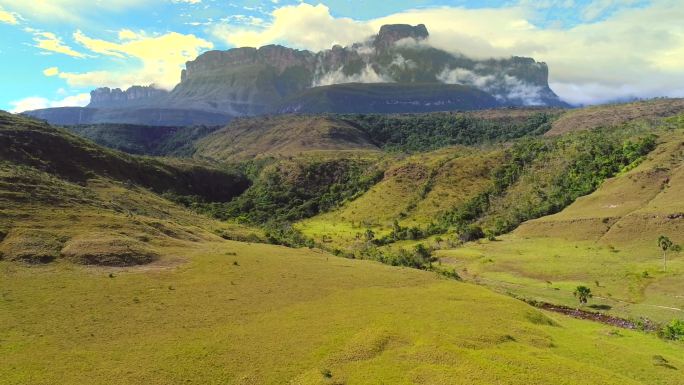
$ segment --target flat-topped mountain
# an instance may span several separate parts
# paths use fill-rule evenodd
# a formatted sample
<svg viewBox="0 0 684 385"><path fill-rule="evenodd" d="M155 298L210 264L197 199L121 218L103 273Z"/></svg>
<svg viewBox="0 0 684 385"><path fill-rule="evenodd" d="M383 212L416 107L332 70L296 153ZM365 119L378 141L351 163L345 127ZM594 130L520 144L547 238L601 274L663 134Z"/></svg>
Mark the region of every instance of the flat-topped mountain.
<svg viewBox="0 0 684 385"><path fill-rule="evenodd" d="M309 96L319 94L318 87L328 87L324 95L344 95L350 83L364 84L363 91L368 95L361 95L359 100L372 99L372 104L363 103L363 112L423 112L439 110L466 110L507 106L566 106L548 86L548 66L531 58L515 57L500 59L477 60L432 47L429 43L429 33L425 25L414 26L397 24L383 26L377 35L346 47L337 46L318 52L295 49L277 45L269 45L258 48L244 47L221 51L207 51L188 63L180 75L180 83L171 91L135 86L127 90L100 88L91 93L90 111L87 120L71 111L66 120L63 110L27 113L59 124L84 124L108 122L139 124L157 124L177 125L188 124L186 116L194 117L192 123L212 124L228 121L232 117L299 111L332 112L358 112L345 100L333 100L323 104ZM204 118L195 113L178 113L179 109L219 115ZM162 110L175 112L171 119L159 119ZM419 84L420 92L412 91Z"/></svg>

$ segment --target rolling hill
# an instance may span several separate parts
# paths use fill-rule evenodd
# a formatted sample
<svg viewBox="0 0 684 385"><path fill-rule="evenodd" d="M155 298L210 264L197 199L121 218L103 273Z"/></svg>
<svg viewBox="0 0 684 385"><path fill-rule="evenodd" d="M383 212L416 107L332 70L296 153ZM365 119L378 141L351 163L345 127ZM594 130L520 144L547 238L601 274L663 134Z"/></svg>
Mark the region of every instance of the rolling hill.
<svg viewBox="0 0 684 385"><path fill-rule="evenodd" d="M571 304L573 300L569 293L575 285L581 282L591 285L596 297L597 306L625 317L665 320L682 316L684 303L680 295L684 277L682 253L670 253L665 270L663 266L662 252L656 242L659 236L666 235L676 243L684 243L684 205L682 199L682 128L677 131L661 134L659 146L638 166L606 181L593 193L579 199L559 213L526 222L509 235L501 237L499 241L468 245L463 248L440 252L444 263L467 270L469 274L489 285L547 302Z"/></svg>
<svg viewBox="0 0 684 385"><path fill-rule="evenodd" d="M93 143L36 120L0 113L0 200L2 204L0 214L0 256L10 260L19 260L30 263L44 263L64 258L78 263L112 265L128 265L148 263L159 258L159 249L169 244L217 239L219 235L245 239L251 234L257 240L261 232L240 226L216 222L186 210L163 198L159 194L192 195L211 201L227 201L246 190L250 182L239 173L226 171L191 161L169 160L136 157L99 147Z"/></svg>
<svg viewBox="0 0 684 385"><path fill-rule="evenodd" d="M102 147L65 130L20 116L0 114L0 357L0 383L178 384L183 383L266 384L358 384L389 382L395 384L680 384L683 343L659 339L653 334L573 318L533 307L513 297L575 305L570 289L579 284L590 285L596 296L589 303L593 310L666 322L676 317L683 269L681 256L671 253L667 271L659 271L660 255L651 237L665 231L680 243L682 136L681 116L543 138L557 114L513 110L461 114L357 116L286 116L241 120L201 138L189 153L196 159L136 157ZM414 226L422 233L374 246L381 255L422 243L439 247L431 271L337 257L317 248L292 248L258 243L274 239L273 227L254 228L243 223L264 225L273 220L294 222L324 248L366 246L390 234L410 234ZM132 137L127 149L157 149L136 127L87 127L111 145ZM513 233L464 244L457 239L466 225L494 229L499 217L523 222ZM542 207L535 221L517 208ZM445 233L423 234L430 226L440 231L441 220L449 225ZM217 165L240 160L233 172Z"/></svg>
<svg viewBox="0 0 684 385"><path fill-rule="evenodd" d="M681 381L682 347L636 331L624 330L541 311L521 302L475 285L446 280L428 272L334 257L321 252L225 241L166 249L166 265L119 269L88 268L53 265L32 268L0 261L0 291L3 295L0 329L2 333L0 376L4 384L83 383L96 384L178 384L182 383L265 384L390 383L399 384L490 384L494 382L525 385L533 383L582 384L676 385Z"/></svg>
<svg viewBox="0 0 684 385"><path fill-rule="evenodd" d="M684 112L684 99L674 99L663 98L651 100L621 104L593 106L569 111L553 123L553 128L546 133L547 136L558 135L572 131L592 129L601 126L610 127L637 120L653 121L665 117L673 116Z"/></svg>
<svg viewBox="0 0 684 385"><path fill-rule="evenodd" d="M195 156L201 158L222 161L238 161L263 156L271 156L282 157L291 156L306 152L326 151L330 152L342 150L353 151L379 151L365 133L347 122L324 116L275 116L271 117L244 119L237 120L220 130L216 131L197 141L195 145Z"/></svg>

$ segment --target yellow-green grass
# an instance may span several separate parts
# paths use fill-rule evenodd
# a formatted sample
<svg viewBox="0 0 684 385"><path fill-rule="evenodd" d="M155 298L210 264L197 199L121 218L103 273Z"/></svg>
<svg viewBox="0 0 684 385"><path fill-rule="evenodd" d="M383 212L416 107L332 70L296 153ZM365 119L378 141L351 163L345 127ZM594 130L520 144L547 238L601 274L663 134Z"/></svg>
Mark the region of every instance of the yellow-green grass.
<svg viewBox="0 0 684 385"><path fill-rule="evenodd" d="M668 264L668 271L663 273L661 255L654 242L652 249L616 248L589 241L571 241L555 238L523 238L513 234L500 237L497 241L490 242L470 243L462 248L437 251L443 268L455 268L464 278L473 280L532 299L567 305L576 305L577 301L572 294L577 285L589 285L595 297L589 305L608 305L610 312L623 317L634 318L645 316L657 321L668 321L674 318L684 318L684 299L680 295L684 289L684 255L672 254Z"/></svg>
<svg viewBox="0 0 684 385"><path fill-rule="evenodd" d="M322 243L345 249L354 250L359 242L358 238L364 234L366 229L373 229L377 238L390 233L395 219L403 227L418 226L423 227L436 220L440 214L462 203L491 186L489 174L496 164L501 152L459 147L451 147L427 153L418 154L396 161L386 172L382 180L361 196L338 209L299 222L295 226L306 235Z"/></svg>
<svg viewBox="0 0 684 385"><path fill-rule="evenodd" d="M0 261L0 384L359 384L680 384L684 360L683 344L663 341L653 336L539 311L521 302L477 286L439 278L434 273L382 265L375 262L341 259L316 251L287 249L283 247L226 241L201 243L193 247L167 247L160 261L138 268L90 268L61 262L33 267Z"/></svg>
<svg viewBox="0 0 684 385"><path fill-rule="evenodd" d="M596 192L580 198L560 213L527 222L516 231L523 236L550 236L571 239L599 240L605 244L614 244L617 248L622 244L639 244L642 248L651 245L660 234L667 234L677 242L684 242L684 219L676 216L684 211L684 131L661 134L661 144L637 167L604 182Z"/></svg>
<svg viewBox="0 0 684 385"><path fill-rule="evenodd" d="M661 321L684 316L684 253L669 253L666 270L664 272L661 252L656 243L660 235L669 236L675 243L684 244L684 157L684 132L670 132L661 135L661 144L637 167L608 180L595 192L579 199L560 213L526 222L510 235L500 237L498 241L472 243L456 249L439 252L443 263L450 268L455 267L467 276L478 279L485 284L532 298L556 303L571 304L576 302L571 293L577 285L588 285L597 296L592 303L611 306L611 311L618 315L634 317L645 316Z"/></svg>
<svg viewBox="0 0 684 385"><path fill-rule="evenodd" d="M216 240L222 236L234 239L263 239L262 231L240 225L215 221L180 207L145 189L102 178L90 179L83 186L56 178L32 168L0 163L0 259L17 260L30 263L47 262L63 257L80 263L132 264L149 262L158 256L156 249L164 246Z"/></svg>

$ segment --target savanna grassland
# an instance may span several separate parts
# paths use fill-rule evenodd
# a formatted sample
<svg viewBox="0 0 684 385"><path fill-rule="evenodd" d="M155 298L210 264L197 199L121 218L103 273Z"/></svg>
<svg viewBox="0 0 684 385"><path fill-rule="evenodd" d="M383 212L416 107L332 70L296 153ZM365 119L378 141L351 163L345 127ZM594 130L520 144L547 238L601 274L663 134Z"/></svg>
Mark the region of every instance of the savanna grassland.
<svg viewBox="0 0 684 385"><path fill-rule="evenodd" d="M289 249L284 247L224 241L161 249L165 257L156 264L135 268L84 267L66 263L30 267L1 261L2 323L0 384L87 383L91 384L176 383L217 384L324 384L328 383L471 384L678 384L681 379L682 346L650 335L542 312L514 299L471 284L441 278L434 273L330 256L322 252Z"/></svg>
<svg viewBox="0 0 684 385"><path fill-rule="evenodd" d="M657 238L667 234L675 244L684 244L684 168L684 121L674 101L638 102L629 119L606 120L611 108L589 111L591 122L568 129L572 118L587 122L582 111L523 109L408 115L322 115L244 119L227 126L164 129L164 142L149 141L142 126L56 128L35 120L4 113L0 115L0 384L645 384L681 384L684 370L684 333L673 320L684 319L684 255L673 249L666 254L665 267ZM637 328L628 329L577 319L529 305L544 302L630 319ZM578 285L590 287L593 297L581 305L573 294ZM112 147L148 155L132 155L98 145L73 133Z"/></svg>

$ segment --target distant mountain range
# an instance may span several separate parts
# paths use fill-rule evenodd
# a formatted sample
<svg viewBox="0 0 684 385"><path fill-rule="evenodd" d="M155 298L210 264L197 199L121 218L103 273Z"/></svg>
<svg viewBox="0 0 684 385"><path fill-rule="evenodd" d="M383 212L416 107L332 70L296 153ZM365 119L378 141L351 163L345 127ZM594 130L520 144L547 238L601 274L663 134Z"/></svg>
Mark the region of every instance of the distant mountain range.
<svg viewBox="0 0 684 385"><path fill-rule="evenodd" d="M475 60L429 46L427 27L422 26L399 25L384 25L376 36L347 47L336 46L317 53L274 45L257 48L237 48L224 51L208 51L187 64L181 75L181 81L171 92L152 87L134 86L126 90L102 88L91 91L91 103L85 108L58 108L30 111L25 114L57 124L121 123L159 125L217 124L225 123L235 117L283 113L348 112L381 113L469 110L510 106L567 106L548 86L548 66L531 58L513 57L506 59Z"/></svg>

